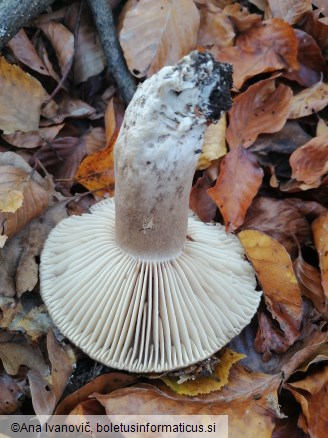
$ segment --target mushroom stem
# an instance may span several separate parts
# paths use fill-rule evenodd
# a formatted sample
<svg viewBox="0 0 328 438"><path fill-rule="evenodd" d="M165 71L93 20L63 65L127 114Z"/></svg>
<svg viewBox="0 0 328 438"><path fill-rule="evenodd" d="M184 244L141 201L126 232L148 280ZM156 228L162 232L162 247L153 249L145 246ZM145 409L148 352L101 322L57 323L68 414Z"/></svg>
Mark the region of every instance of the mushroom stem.
<svg viewBox="0 0 328 438"><path fill-rule="evenodd" d="M116 182L115 205L116 212L115 227L115 240L118 246L131 255L148 260L151 252L151 259L164 260L173 259L182 252L187 233L189 196L196 164L201 150L202 139L208 121L217 121L223 111L227 111L231 105L230 91L232 70L230 65L216 62L209 53L193 52L173 67L166 67L142 84L138 89L125 114L125 120L115 147L115 178Z"/></svg>

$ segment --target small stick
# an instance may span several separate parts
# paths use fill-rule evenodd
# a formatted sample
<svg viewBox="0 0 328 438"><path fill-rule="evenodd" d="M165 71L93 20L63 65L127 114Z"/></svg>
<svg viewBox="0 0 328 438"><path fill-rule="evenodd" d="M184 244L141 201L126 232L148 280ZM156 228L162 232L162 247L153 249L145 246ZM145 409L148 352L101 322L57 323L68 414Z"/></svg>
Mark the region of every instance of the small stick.
<svg viewBox="0 0 328 438"><path fill-rule="evenodd" d="M31 20L37 17L48 7L52 4L54 0L2 0L0 3L0 51L8 41L25 25Z"/></svg>
<svg viewBox="0 0 328 438"><path fill-rule="evenodd" d="M106 58L109 71L113 75L124 100L127 105L131 101L136 89L136 85L133 77L127 68L120 44L117 36L113 17L110 5L108 0L88 0L89 5L92 12L102 45L104 53Z"/></svg>

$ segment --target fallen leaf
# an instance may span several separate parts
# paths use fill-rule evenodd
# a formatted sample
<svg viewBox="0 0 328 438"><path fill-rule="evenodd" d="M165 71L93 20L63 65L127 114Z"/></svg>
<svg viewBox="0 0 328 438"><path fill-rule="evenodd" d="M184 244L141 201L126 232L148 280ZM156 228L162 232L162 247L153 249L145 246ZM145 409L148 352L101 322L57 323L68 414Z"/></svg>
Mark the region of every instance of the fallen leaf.
<svg viewBox="0 0 328 438"><path fill-rule="evenodd" d="M179 379L168 376L165 376L161 378L175 393L191 396L195 396L201 394L207 394L213 391L217 391L227 384L228 382L230 370L233 365L244 357L244 355L235 352L228 348L225 348L220 351L219 361L212 375L207 377L201 376L195 379L180 383L179 384Z"/></svg>
<svg viewBox="0 0 328 438"><path fill-rule="evenodd" d="M190 193L189 204L190 208L196 213L200 220L206 223L210 222L214 219L216 212L217 207L215 203L208 193L208 189L212 187L212 182L208 174L204 172L203 176L197 179L196 183L193 186Z"/></svg>
<svg viewBox="0 0 328 438"><path fill-rule="evenodd" d="M316 130L316 137L327 136L328 134L328 127L325 121L320 117L318 117L318 122Z"/></svg>
<svg viewBox="0 0 328 438"><path fill-rule="evenodd" d="M251 14L246 7L243 6L239 3L228 4L224 9L224 13L229 16L230 19L236 28L240 32L244 32L246 31L257 23L259 23L262 19L261 15L257 14Z"/></svg>
<svg viewBox="0 0 328 438"><path fill-rule="evenodd" d="M39 27L44 33L51 43L56 53L58 61L62 74L66 71L72 60L74 53L74 36L63 24L51 21L39 25Z"/></svg>
<svg viewBox="0 0 328 438"><path fill-rule="evenodd" d="M78 169L75 175L75 181L81 184L89 190L94 190L99 196L103 196L106 193L113 195L115 182L114 177L114 168L113 151L118 132L116 132L108 146L104 149L98 152L93 153L84 159Z"/></svg>
<svg viewBox="0 0 328 438"><path fill-rule="evenodd" d="M33 45L25 33L24 29L20 29L18 33L8 42L8 46L12 51L18 60L26 65L33 70L44 75L50 75L46 67L42 60L39 56Z"/></svg>
<svg viewBox="0 0 328 438"><path fill-rule="evenodd" d="M285 248L278 242L267 235L256 230L246 230L240 232L238 236L245 249L248 258L251 262L254 268L259 281L263 289L265 302L273 317L277 320L287 339L291 346L298 337L302 313L302 301L301 294L293 268L291 259Z"/></svg>
<svg viewBox="0 0 328 438"><path fill-rule="evenodd" d="M262 182L263 172L259 166L253 154L240 146L231 150L224 158L222 162L219 176L216 183L215 187L209 189L208 193L216 203L222 213L225 223L227 231L232 231L236 229L243 223L246 213Z"/></svg>
<svg viewBox="0 0 328 438"><path fill-rule="evenodd" d="M229 125L227 129L226 137L231 149L237 146L249 147L261 133L273 133L282 129L286 122L290 111L289 107L292 94L290 87L280 84L276 86L274 77L258 82L250 87L243 93L237 96L234 100L233 106L229 114Z"/></svg>
<svg viewBox="0 0 328 438"><path fill-rule="evenodd" d="M225 139L226 127L226 117L224 114L216 124L210 124L207 128L203 137L202 152L199 158L197 165L197 169L203 170L210 166L211 162L220 158L225 155L227 151Z"/></svg>
<svg viewBox="0 0 328 438"><path fill-rule="evenodd" d="M299 181L305 183L304 189L316 187L320 186L322 176L328 172L328 140L326 136L314 137L309 142L295 150L290 157L290 165L292 169L292 177Z"/></svg>
<svg viewBox="0 0 328 438"><path fill-rule="evenodd" d="M319 8L322 13L326 16L328 15L328 5L327 0L312 0L312 3L318 8Z"/></svg>
<svg viewBox="0 0 328 438"><path fill-rule="evenodd" d="M284 385L290 391L301 406L303 414L306 420L307 431L312 438L325 438L327 431L328 405L328 366L306 377L302 380Z"/></svg>
<svg viewBox="0 0 328 438"><path fill-rule="evenodd" d="M321 81L316 84L298 93L292 97L290 105L290 112L287 118L294 119L310 115L319 111L326 107L328 103L328 84L324 83Z"/></svg>
<svg viewBox="0 0 328 438"><path fill-rule="evenodd" d="M36 172L18 155L12 152L0 153L0 167L1 171L0 182L0 196L2 208L7 207L0 215L0 220L2 224L2 234L11 237L19 231L30 221L41 214L47 208L53 193L49 189L49 192L46 191L47 181Z"/></svg>
<svg viewBox="0 0 328 438"><path fill-rule="evenodd" d="M277 399L277 392L280 382L280 377L276 375L271 376L258 373L250 373L237 363L231 370L229 383L219 391L192 397L176 394L164 386L158 385L159 387L147 384L141 384L115 391L108 395L95 395L96 399L104 406L108 415L170 415L174 412L174 415L229 415L229 434L233 437L253 438L255 436L260 436L264 438L271 438L275 418L281 416Z"/></svg>
<svg viewBox="0 0 328 438"><path fill-rule="evenodd" d="M3 57L0 57L0 80L1 84L0 105L0 127L4 132L4 134L9 134L18 131L32 131L38 129L41 107L47 97L47 94L38 80L21 70L18 66L9 64Z"/></svg>
<svg viewBox="0 0 328 438"><path fill-rule="evenodd" d="M292 25L296 24L302 17L305 13L312 10L312 0L268 0L268 4L269 10L273 17L282 19Z"/></svg>
<svg viewBox="0 0 328 438"><path fill-rule="evenodd" d="M4 373L0 373L0 391L1 395L0 400L0 415L12 414L19 409L21 405L23 400L26 387L26 380L21 380L19 381L12 378Z"/></svg>
<svg viewBox="0 0 328 438"><path fill-rule="evenodd" d="M64 126L64 124L60 124L42 128L35 131L27 132L17 132L10 134L1 136L10 144L17 147L29 149L30 148L35 148L43 145L45 142L53 140Z"/></svg>
<svg viewBox="0 0 328 438"><path fill-rule="evenodd" d="M97 75L103 71L105 67L105 59L98 34L95 29L91 16L88 11L85 5L81 12L81 13L77 36L76 47L76 51L74 57L74 83L79 84L86 81L91 77ZM74 33L79 12L80 4L76 3L72 3L69 7L65 22L69 30Z"/></svg>
<svg viewBox="0 0 328 438"><path fill-rule="evenodd" d="M23 365L30 369L37 370L42 375L47 375L49 371L49 368L46 364L40 351L37 347L33 347L27 343L4 342L6 343L0 343L0 358L2 362L3 366L5 370L8 374L13 376L18 374L20 366Z"/></svg>
<svg viewBox="0 0 328 438"><path fill-rule="evenodd" d="M197 44L201 46L210 47L214 45L217 48L223 48L228 46L232 46L236 34L232 22L224 11L210 3L200 8L200 24L198 32L198 37Z"/></svg>
<svg viewBox="0 0 328 438"><path fill-rule="evenodd" d="M101 375L96 378L62 400L57 407L55 413L57 415L65 415L69 414L73 415L72 411L80 404L87 400L93 393L102 394L107 394L117 389L132 385L137 382L136 378L134 376L130 376L126 374L115 372Z"/></svg>
<svg viewBox="0 0 328 438"><path fill-rule="evenodd" d="M299 65L297 59L298 41L291 26L283 20L275 18L271 20L263 21L253 26L236 39L236 46L224 48L218 55L220 61L231 63L234 68L233 81L235 86L239 89L244 83L248 79L260 73L269 72L284 69L297 69Z"/></svg>
<svg viewBox="0 0 328 438"><path fill-rule="evenodd" d="M37 415L51 415L55 407L57 401L54 392L51 387L48 381L44 379L38 371L34 370L30 370L27 374L31 395L32 402L34 411Z"/></svg>
<svg viewBox="0 0 328 438"><path fill-rule="evenodd" d="M326 301L328 298L328 243L327 239L328 225L328 212L324 213L312 223L312 227L313 235L315 246L318 252L319 257L319 261L321 272L321 281L325 294Z"/></svg>
<svg viewBox="0 0 328 438"><path fill-rule="evenodd" d="M200 20L197 8L192 0L181 0L177 2L173 0L161 0L155 2L151 0L128 0L120 17L119 37L126 61L131 72L138 77L150 76L166 65L173 65L182 57L187 54L196 47L197 32ZM147 32L143 31L147 28Z"/></svg>
<svg viewBox="0 0 328 438"><path fill-rule="evenodd" d="M322 314L328 317L328 301L325 295L321 282L321 276L319 270L305 261L301 254L300 254L294 262L294 268L302 294L304 295L312 301L315 309L316 309Z"/></svg>
<svg viewBox="0 0 328 438"><path fill-rule="evenodd" d="M280 243L285 247L292 257L297 257L300 246L307 246L312 244L312 234L310 226L310 222L327 210L323 206L315 202L306 202L300 199L295 198L277 199L266 197L258 197L248 210L242 229L255 229L269 235Z"/></svg>

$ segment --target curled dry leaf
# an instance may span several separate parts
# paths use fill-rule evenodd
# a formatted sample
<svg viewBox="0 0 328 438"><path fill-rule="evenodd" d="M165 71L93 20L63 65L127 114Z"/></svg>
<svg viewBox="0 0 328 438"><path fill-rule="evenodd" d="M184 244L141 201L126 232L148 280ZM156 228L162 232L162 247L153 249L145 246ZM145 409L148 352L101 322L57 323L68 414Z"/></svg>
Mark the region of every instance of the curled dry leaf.
<svg viewBox="0 0 328 438"><path fill-rule="evenodd" d="M320 313L328 318L328 300L324 292L321 282L321 278L319 270L305 261L301 254L300 254L294 262L294 268L302 294L304 295L312 301L314 306Z"/></svg>
<svg viewBox="0 0 328 438"><path fill-rule="evenodd" d="M311 87L305 89L292 97L290 107L290 112L288 118L294 119L310 115L319 111L326 107L328 103L328 84L324 83L321 81Z"/></svg>
<svg viewBox="0 0 328 438"><path fill-rule="evenodd" d="M10 144L17 147L26 149L35 148L41 146L47 142L53 140L64 126L64 124L60 124L38 129L40 130L28 132L17 132L10 134L1 136Z"/></svg>
<svg viewBox="0 0 328 438"><path fill-rule="evenodd" d="M104 406L108 415L122 414L129 415L173 415L221 415L229 415L229 435L235 437L254 438L254 436L260 436L264 438L271 438L274 425L274 418L281 416L277 399L277 392L280 382L280 377L276 375L271 376L258 373L251 373L237 363L231 370L228 384L218 391L193 397L176 394L163 385L155 385L141 384L115 391L108 395L95 395L96 399Z"/></svg>
<svg viewBox="0 0 328 438"><path fill-rule="evenodd" d="M131 72L137 77L150 76L166 65L173 65L182 57L188 53L196 47L197 35L200 19L198 10L192 0L180 0L179 2L172 0L160 0L155 2L152 0L129 0L121 14L120 23L119 37L126 61Z"/></svg>
<svg viewBox="0 0 328 438"><path fill-rule="evenodd" d="M9 48L10 48L18 60L26 65L33 70L44 75L50 75L45 65L39 56L33 45L30 41L23 29L21 29L8 43Z"/></svg>
<svg viewBox="0 0 328 438"><path fill-rule="evenodd" d="M224 13L229 16L230 19L236 28L240 32L244 32L250 28L255 24L260 22L262 18L260 14L253 14L249 13L248 9L239 3L228 4L224 9Z"/></svg>
<svg viewBox="0 0 328 438"><path fill-rule="evenodd" d="M232 22L224 11L210 3L200 8L200 27L199 27L197 44L210 48L215 45L215 49L219 49L233 45L234 38L236 34Z"/></svg>
<svg viewBox="0 0 328 438"><path fill-rule="evenodd" d="M72 61L74 53L74 36L63 24L54 22L55 21L51 21L39 25L39 27L44 33L51 43L56 53L58 60L59 65L62 73L64 73Z"/></svg>
<svg viewBox="0 0 328 438"><path fill-rule="evenodd" d="M327 433L328 403L328 365L325 368L307 376L302 380L284 385L290 391L301 406L303 414L306 420L305 423L306 428L311 438L323 438Z"/></svg>
<svg viewBox="0 0 328 438"><path fill-rule="evenodd" d="M0 400L0 415L4 415L11 414L18 410L22 403L24 396L26 387L26 383L25 379L19 381L15 380L9 376L4 373L0 373L0 391L1 395Z"/></svg>
<svg viewBox="0 0 328 438"><path fill-rule="evenodd" d="M220 353L219 360L212 375L208 376L200 376L182 383L180 383L178 378L167 376L162 377L162 379L172 390L178 394L183 394L191 396L202 394L207 394L211 392L219 390L228 383L230 370L233 365L244 357L244 355L235 352L228 348L224 348Z"/></svg>
<svg viewBox="0 0 328 438"><path fill-rule="evenodd" d="M292 169L292 177L297 180L305 183L304 189L318 187L321 183L321 177L328 172L328 139L325 135L321 137L315 137L307 143L294 151L290 157L290 165Z"/></svg>
<svg viewBox="0 0 328 438"><path fill-rule="evenodd" d="M240 88L246 80L260 73L273 71L283 69L297 69L299 66L297 58L298 45L298 41L291 26L283 20L277 19L272 19L256 24L238 38L235 46L226 48L221 51L218 56L219 60L233 64L234 69L233 80L235 87Z"/></svg>
<svg viewBox="0 0 328 438"><path fill-rule="evenodd" d="M199 170L203 170L209 167L212 161L216 160L224 156L227 152L225 137L226 129L226 117L224 114L217 123L209 125L206 130L203 138L202 151L198 161L197 168Z"/></svg>
<svg viewBox="0 0 328 438"><path fill-rule="evenodd" d="M243 222L247 211L253 199L256 195L262 182L263 176L263 171L258 164L254 155L242 147L238 147L231 150L225 157L222 162L219 176L216 183L215 187L209 189L208 193L216 203L219 208L224 219L227 231L233 231L239 227Z"/></svg>
<svg viewBox="0 0 328 438"><path fill-rule="evenodd" d="M37 370L40 374L45 376L49 372L49 368L46 364L40 351L37 347L33 347L25 342L26 343L10 342L6 342L4 343L0 343L0 358L2 362L4 368L6 372L10 375L16 375L19 373L19 369L21 365L25 365L29 369Z"/></svg>
<svg viewBox="0 0 328 438"><path fill-rule="evenodd" d="M260 81L249 87L246 91L235 98L233 106L229 114L229 125L227 129L226 137L231 149L237 146L248 147L254 142L259 134L264 133L273 133L279 131L285 124L289 114L289 107L292 94L290 87L280 84L276 86L274 77L266 80Z"/></svg>
<svg viewBox="0 0 328 438"><path fill-rule="evenodd" d="M3 57L0 57L0 80L1 84L0 103L0 127L6 135L18 131L28 132L38 129L42 103L47 99L47 94L38 80L21 70L18 66L9 64Z"/></svg>
<svg viewBox="0 0 328 438"><path fill-rule="evenodd" d="M262 358L264 362L271 360L272 352L281 353L285 352L290 346L288 338L286 338L284 332L277 327L275 325L272 319L268 317L265 313L259 311L258 320L259 325L254 343L254 346L257 352L262 353Z"/></svg>
<svg viewBox="0 0 328 438"><path fill-rule="evenodd" d="M318 252L321 272L321 282L325 293L326 301L328 298L328 243L327 239L328 227L328 212L324 213L312 223L312 228L314 240L315 245Z"/></svg>
<svg viewBox="0 0 328 438"><path fill-rule="evenodd" d="M191 190L190 196L189 203L190 208L196 213L200 220L206 223L210 222L214 219L216 212L217 207L215 203L208 193L208 189L212 187L212 182L207 172L204 172L202 177L198 178Z"/></svg>
<svg viewBox="0 0 328 438"><path fill-rule="evenodd" d="M284 332L291 346L299 336L299 331L302 314L302 303L301 294L293 268L291 259L285 248L278 242L267 235L256 230L246 230L239 233L238 236L245 249L248 258L252 263L264 293L265 302L273 317L278 321L281 328Z"/></svg>
<svg viewBox="0 0 328 438"><path fill-rule="evenodd" d="M273 17L282 19L289 23L293 25L299 21L305 13L312 10L312 0L268 0L268 8Z"/></svg>
<svg viewBox="0 0 328 438"><path fill-rule="evenodd" d="M2 224L2 233L10 237L22 229L29 221L38 216L47 208L53 192L48 193L45 187L47 187L47 181L36 172L17 154L10 152L0 153L0 167L1 171L0 182L0 195L2 210L5 205L6 207L0 215L0 219Z"/></svg>

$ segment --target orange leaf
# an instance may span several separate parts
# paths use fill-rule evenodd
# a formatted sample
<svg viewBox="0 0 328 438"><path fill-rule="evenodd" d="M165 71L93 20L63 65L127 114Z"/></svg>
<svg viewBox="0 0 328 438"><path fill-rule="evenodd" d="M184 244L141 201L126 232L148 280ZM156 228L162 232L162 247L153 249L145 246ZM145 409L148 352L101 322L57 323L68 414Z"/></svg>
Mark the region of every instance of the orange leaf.
<svg viewBox="0 0 328 438"><path fill-rule="evenodd" d="M326 301L328 298L328 243L327 239L328 227L328 213L324 213L312 223L312 228L315 245L319 255L319 259L321 271L321 282L325 293Z"/></svg>
<svg viewBox="0 0 328 438"><path fill-rule="evenodd" d="M325 135L320 137L315 137L307 143L294 151L290 157L290 163L292 170L292 177L299 181L301 181L310 186L309 188L320 186L321 178L328 170L328 139Z"/></svg>
<svg viewBox="0 0 328 438"><path fill-rule="evenodd" d="M302 303L301 294L293 268L291 259L285 248L278 242L269 236L256 230L246 230L239 233L238 235L244 247L248 257L253 265L260 283L263 289L265 301L274 318L277 319L282 329L285 333L289 340L290 345L296 340L299 334L298 330L300 325L302 308Z"/></svg>
<svg viewBox="0 0 328 438"><path fill-rule="evenodd" d="M219 60L233 64L234 70L233 80L236 87L240 88L246 80L260 73L273 71L283 69L298 69L299 66L297 58L298 41L291 26L283 20L277 19L273 19L258 23L244 33L238 38L234 47L229 47L222 50L218 55Z"/></svg>
<svg viewBox="0 0 328 438"><path fill-rule="evenodd" d="M217 204L223 216L227 230L232 231L236 229L243 223L247 210L258 191L262 181L263 175L263 171L259 166L253 154L241 147L237 147L230 151L223 160L221 166L221 170L215 186L207 191Z"/></svg>
<svg viewBox="0 0 328 438"><path fill-rule="evenodd" d="M211 4L207 4L200 8L201 18L198 34L198 38L197 45L210 46L214 45L217 47L222 48L233 45L235 34L233 24L225 13L219 8Z"/></svg>
<svg viewBox="0 0 328 438"><path fill-rule="evenodd" d="M284 125L287 119L289 112L289 105L292 95L292 91L288 86L281 84L276 87L274 79L271 78L266 80L260 81L248 88L248 90L238 96L234 100L234 104L229 114L230 122L226 133L226 137L231 149L237 146L248 147L254 142L259 134L264 133L273 133L279 131Z"/></svg>
<svg viewBox="0 0 328 438"><path fill-rule="evenodd" d="M120 17L121 23L119 33L120 42L130 71L137 77L149 76L161 69L163 66L175 64L181 57L187 54L196 47L197 33L200 19L198 10L192 0L182 0L178 1L170 0L129 0L126 4L124 9Z"/></svg>
<svg viewBox="0 0 328 438"><path fill-rule="evenodd" d="M97 192L100 197L107 193L113 196L115 183L114 174L114 159L113 152L118 133L118 131L115 132L109 145L105 148L86 157L80 165L75 175L74 179L88 189L88 190Z"/></svg>

